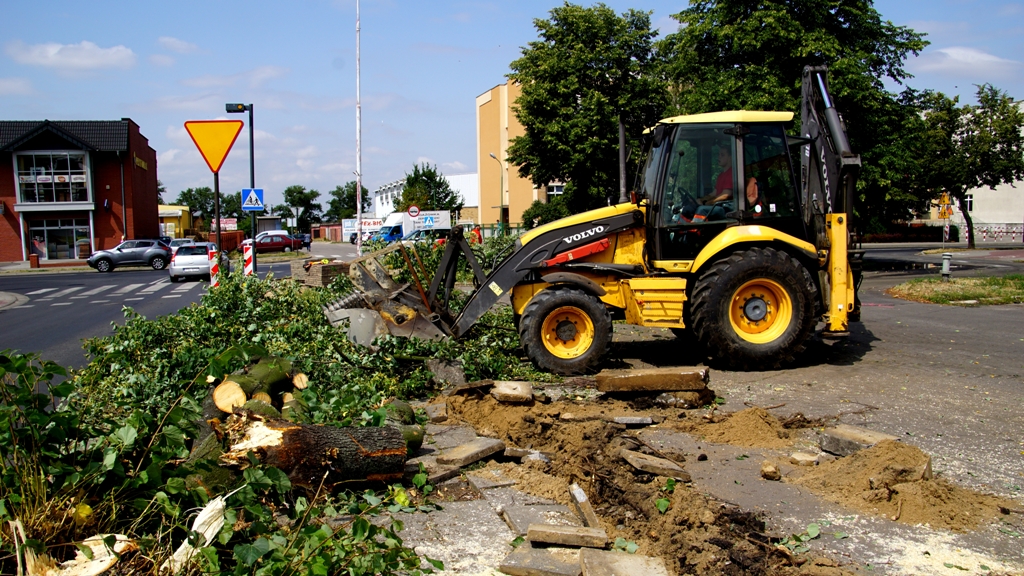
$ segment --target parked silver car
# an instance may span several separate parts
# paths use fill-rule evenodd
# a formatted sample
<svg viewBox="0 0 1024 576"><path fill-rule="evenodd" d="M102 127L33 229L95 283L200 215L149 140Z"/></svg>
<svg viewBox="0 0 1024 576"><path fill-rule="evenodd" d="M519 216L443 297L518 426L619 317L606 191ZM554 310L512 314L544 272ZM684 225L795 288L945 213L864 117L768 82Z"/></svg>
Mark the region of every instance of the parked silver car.
<svg viewBox="0 0 1024 576"><path fill-rule="evenodd" d="M89 266L101 272L109 272L120 266L150 266L156 270L161 270L166 267L171 257L171 249L160 240L128 240L111 249L94 252L87 260Z"/></svg>
<svg viewBox="0 0 1024 576"><path fill-rule="evenodd" d="M210 273L209 251L215 248L216 244L202 242L178 246L171 257L170 264L168 268L171 282L176 282L193 277L209 279Z"/></svg>

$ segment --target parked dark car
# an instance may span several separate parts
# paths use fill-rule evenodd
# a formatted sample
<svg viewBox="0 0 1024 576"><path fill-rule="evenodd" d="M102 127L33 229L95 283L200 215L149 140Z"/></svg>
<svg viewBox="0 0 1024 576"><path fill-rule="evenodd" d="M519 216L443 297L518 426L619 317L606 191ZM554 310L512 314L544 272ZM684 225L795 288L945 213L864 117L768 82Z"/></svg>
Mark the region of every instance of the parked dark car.
<svg viewBox="0 0 1024 576"><path fill-rule="evenodd" d="M128 240L111 249L94 252L87 260L89 266L101 272L109 272L119 266L149 266L156 270L163 270L170 261L171 249L165 244L157 240Z"/></svg>
<svg viewBox="0 0 1024 576"><path fill-rule="evenodd" d="M261 253L281 251L288 252L295 250L299 250L303 248L303 241L297 238L283 234L269 234L257 239L255 243L255 249L257 254ZM252 243L252 240L245 240L241 246Z"/></svg>

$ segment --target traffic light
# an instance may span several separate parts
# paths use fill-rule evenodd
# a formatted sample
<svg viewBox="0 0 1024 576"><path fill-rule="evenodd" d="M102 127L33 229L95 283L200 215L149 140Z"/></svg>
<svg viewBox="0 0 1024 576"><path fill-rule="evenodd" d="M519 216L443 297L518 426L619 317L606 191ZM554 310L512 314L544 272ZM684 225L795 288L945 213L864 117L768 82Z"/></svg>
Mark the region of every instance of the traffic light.
<svg viewBox="0 0 1024 576"><path fill-rule="evenodd" d="M240 103L226 103L226 112L231 113L239 113L244 112L248 110L248 106L244 104Z"/></svg>

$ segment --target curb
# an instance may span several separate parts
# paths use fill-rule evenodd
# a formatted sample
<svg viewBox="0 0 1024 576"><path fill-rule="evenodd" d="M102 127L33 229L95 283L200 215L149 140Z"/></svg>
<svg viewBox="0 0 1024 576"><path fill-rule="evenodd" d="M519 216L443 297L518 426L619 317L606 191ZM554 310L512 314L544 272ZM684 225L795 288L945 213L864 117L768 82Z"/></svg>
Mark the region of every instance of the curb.
<svg viewBox="0 0 1024 576"><path fill-rule="evenodd" d="M0 292L0 311L16 306L22 305L31 300L26 296L19 294L7 292Z"/></svg>

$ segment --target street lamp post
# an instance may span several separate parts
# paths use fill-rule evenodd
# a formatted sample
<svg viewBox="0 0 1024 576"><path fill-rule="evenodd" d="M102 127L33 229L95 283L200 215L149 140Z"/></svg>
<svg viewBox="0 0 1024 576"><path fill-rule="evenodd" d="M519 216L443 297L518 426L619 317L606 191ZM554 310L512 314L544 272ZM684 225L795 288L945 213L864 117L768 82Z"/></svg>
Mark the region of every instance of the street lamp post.
<svg viewBox="0 0 1024 576"><path fill-rule="evenodd" d="M254 173L254 144L253 137L254 133L253 124L253 104L229 103L225 105L227 113L240 113L248 111L249 121L249 148L250 170L250 188L255 190ZM256 233L256 213L252 212L251 221L253 242L255 242ZM256 273L257 269L255 245L253 248L253 272ZM240 207L244 202L245 198L240 198Z"/></svg>
<svg viewBox="0 0 1024 576"><path fill-rule="evenodd" d="M499 164L499 199L500 203L499 210L499 232L503 237L505 234L504 199L504 193L503 174L504 166L494 153L492 151L489 155Z"/></svg>

